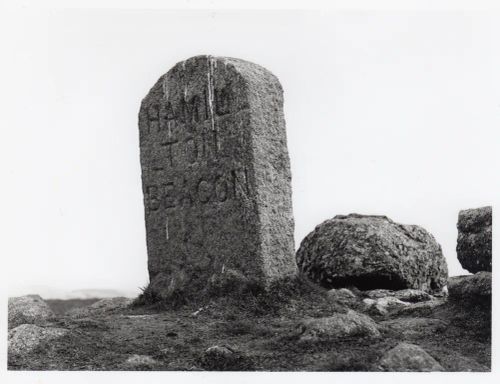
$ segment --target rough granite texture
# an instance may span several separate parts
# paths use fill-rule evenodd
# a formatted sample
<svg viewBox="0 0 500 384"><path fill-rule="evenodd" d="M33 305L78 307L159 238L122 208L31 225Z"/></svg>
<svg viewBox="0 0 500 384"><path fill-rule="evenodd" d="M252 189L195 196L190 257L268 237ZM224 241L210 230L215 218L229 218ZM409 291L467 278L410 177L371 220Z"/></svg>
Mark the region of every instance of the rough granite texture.
<svg viewBox="0 0 500 384"><path fill-rule="evenodd" d="M492 272L479 272L473 275L468 275L449 277L448 284L449 295L451 299L470 301L480 301L485 302L491 301L492 291Z"/></svg>
<svg viewBox="0 0 500 384"><path fill-rule="evenodd" d="M26 354L32 351L43 343L48 342L65 335L70 331L62 328L46 327L42 327L32 324L23 324L10 330L8 334L8 353L12 355Z"/></svg>
<svg viewBox="0 0 500 384"><path fill-rule="evenodd" d="M368 316L349 309L346 313L336 313L329 317L315 318L303 320L299 325L300 335L299 342L309 342L324 339L334 339L357 336L362 337L380 337L380 333L375 322Z"/></svg>
<svg viewBox="0 0 500 384"><path fill-rule="evenodd" d="M458 259L463 268L472 273L483 271L492 272L492 207L488 206L480 208L464 210L460 211L457 224L458 232L457 247L456 247Z"/></svg>
<svg viewBox="0 0 500 384"><path fill-rule="evenodd" d="M255 64L238 59L206 56L197 56L179 63L159 79L142 102L139 115L140 147L148 255L148 266L151 283L161 291L175 291L176 285L187 284L195 290L201 289L210 277L229 268L239 271L246 276L266 284L275 279L295 272L293 230L294 226L291 199L291 178L283 109L283 91L278 79L267 70Z"/></svg>
<svg viewBox="0 0 500 384"><path fill-rule="evenodd" d="M417 345L406 343L400 343L385 354L380 361L380 365L383 370L394 372L421 372L444 371L443 367L431 356L427 352Z"/></svg>
<svg viewBox="0 0 500 384"><path fill-rule="evenodd" d="M38 295L25 295L27 296L14 297L8 298L8 329L14 328L22 324L35 324L42 323L55 317L54 313L45 301Z"/></svg>
<svg viewBox="0 0 500 384"><path fill-rule="evenodd" d="M333 288L354 286L362 290L384 289L399 290L409 288L432 292L440 291L446 284L448 275L447 265L440 246L432 235L419 226L398 224L384 216L370 216L351 214L346 216L339 215L318 225L313 231L304 238L296 255L298 267L311 280L327 288Z"/></svg>

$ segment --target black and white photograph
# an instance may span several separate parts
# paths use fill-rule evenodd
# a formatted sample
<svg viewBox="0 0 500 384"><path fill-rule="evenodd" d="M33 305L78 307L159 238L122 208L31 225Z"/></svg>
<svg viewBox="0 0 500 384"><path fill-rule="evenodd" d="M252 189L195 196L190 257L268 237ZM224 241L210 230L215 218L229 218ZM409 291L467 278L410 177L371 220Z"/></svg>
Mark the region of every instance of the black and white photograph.
<svg viewBox="0 0 500 384"><path fill-rule="evenodd" d="M268 2L184 1L65 2L3 1L0 17L1 62L1 217L2 281L1 383L118 382L266 382L419 380L465 382L495 382L498 342L493 287L493 221L500 193L500 5L490 1L381 2Z"/></svg>

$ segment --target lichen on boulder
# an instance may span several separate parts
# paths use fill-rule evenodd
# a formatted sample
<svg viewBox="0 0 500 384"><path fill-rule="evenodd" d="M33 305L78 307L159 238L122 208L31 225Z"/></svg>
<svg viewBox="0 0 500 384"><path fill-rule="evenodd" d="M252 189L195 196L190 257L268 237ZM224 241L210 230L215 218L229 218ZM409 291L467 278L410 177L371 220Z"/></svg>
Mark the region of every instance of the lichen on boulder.
<svg viewBox="0 0 500 384"><path fill-rule="evenodd" d="M318 225L302 242L296 256L299 269L311 280L327 288L336 288L354 286L362 290L385 289L396 290L409 289L418 289L427 292L438 292L446 285L448 274L447 265L440 246L431 234L419 226L398 224L384 216L368 216L356 214L339 215Z"/></svg>
<svg viewBox="0 0 500 384"><path fill-rule="evenodd" d="M483 271L492 272L492 207L489 206L480 208L464 210L460 211L457 226L458 231L457 248L457 256L462 267L472 273Z"/></svg>
<svg viewBox="0 0 500 384"><path fill-rule="evenodd" d="M42 323L55 317L54 313L45 301L38 295L24 295L26 296L14 297L9 298L8 303L8 328L11 329L23 324L35 324Z"/></svg>

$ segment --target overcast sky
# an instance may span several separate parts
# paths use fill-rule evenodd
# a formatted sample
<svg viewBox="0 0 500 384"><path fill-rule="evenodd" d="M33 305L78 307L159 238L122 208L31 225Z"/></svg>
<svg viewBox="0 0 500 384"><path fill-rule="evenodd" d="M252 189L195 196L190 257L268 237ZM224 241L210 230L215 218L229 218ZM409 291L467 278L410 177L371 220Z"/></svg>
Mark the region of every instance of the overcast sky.
<svg viewBox="0 0 500 384"><path fill-rule="evenodd" d="M451 275L464 274L456 258L457 216L460 209L491 205L499 193L498 130L500 126L498 23L490 13L276 12L197 12L82 10L18 14L0 25L0 32L8 38L8 69L1 74L4 87L1 104L8 107L2 117L1 163L6 182L1 193L3 244L8 261L7 283L11 294L30 293L37 285L64 291L91 288L115 289L136 292L148 283L147 260L139 158L137 118L140 102L158 77L179 61L200 54L237 57L260 64L278 76L284 88L288 143L291 160L296 246L319 223L340 213L384 214L401 223L420 225L432 233L442 246Z"/></svg>

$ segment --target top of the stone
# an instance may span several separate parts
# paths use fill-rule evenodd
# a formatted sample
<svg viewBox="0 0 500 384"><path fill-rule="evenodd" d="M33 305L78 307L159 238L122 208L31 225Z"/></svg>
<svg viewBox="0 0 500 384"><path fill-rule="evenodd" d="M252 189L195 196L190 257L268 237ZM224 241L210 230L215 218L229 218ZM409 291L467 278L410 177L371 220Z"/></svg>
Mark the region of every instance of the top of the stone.
<svg viewBox="0 0 500 384"><path fill-rule="evenodd" d="M191 66L196 66L205 64L209 67L211 67L216 70L218 66L222 66L226 68L233 68L240 73L255 73L256 70L260 75L264 74L271 77L279 83L277 77L270 71L262 66L246 60L230 57L206 55L197 55L181 61L175 64L167 73L174 72L188 68Z"/></svg>
<svg viewBox="0 0 500 384"><path fill-rule="evenodd" d="M460 231L467 232L476 229L476 227L491 226L492 222L492 206L486 206L484 207L462 210L459 212L459 216L458 220L457 227Z"/></svg>
<svg viewBox="0 0 500 384"><path fill-rule="evenodd" d="M350 213L352 214L344 215L338 215L334 216L333 220L357 219L372 219L388 221L389 222L394 222L386 216L384 215L366 215L354 213Z"/></svg>

